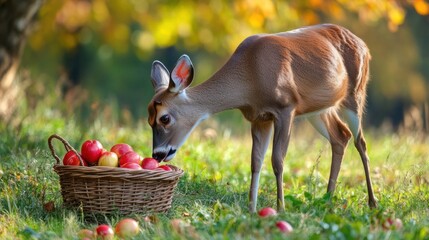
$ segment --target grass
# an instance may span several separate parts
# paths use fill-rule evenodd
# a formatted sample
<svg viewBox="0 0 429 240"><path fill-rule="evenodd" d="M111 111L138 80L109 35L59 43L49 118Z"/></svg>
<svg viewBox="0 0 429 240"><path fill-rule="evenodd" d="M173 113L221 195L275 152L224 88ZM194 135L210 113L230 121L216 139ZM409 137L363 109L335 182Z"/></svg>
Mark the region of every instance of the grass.
<svg viewBox="0 0 429 240"><path fill-rule="evenodd" d="M148 216L134 216L142 225L141 232L136 239L282 239L286 237L291 239L429 239L429 140L413 134L380 133L376 131L368 131L367 136L373 182L380 207L372 210L367 207L367 196L363 168L357 152L351 143L346 153L335 195L331 196L325 194L330 164L330 145L305 124L296 125L285 162L284 183L286 211L266 220L248 212L248 191L250 183L250 153L251 139L249 134L235 134L224 128L209 129L213 124L207 122L193 133L172 163L185 170L186 174L180 180L171 209L167 213ZM51 134L57 133L67 138L73 146L78 147L86 139L99 139L106 147L118 142L127 142L141 154L147 156L151 154L151 132L145 121L121 127L113 121L106 122L99 118L89 123L77 123L72 117L67 120L56 111L34 111L38 113L21 119L15 127L0 124L0 165L2 172L0 178L0 239L77 239L77 232L83 228L93 228L102 223L115 225L122 216L110 216L99 222L86 222L81 212L63 208L58 177L53 170L54 160L50 155L46 141ZM275 185L269 157L271 153L269 149L261 175L258 209L266 206L275 207ZM276 220L287 220L294 228L294 232L287 237L275 228ZM400 218L404 226L400 229L383 229L382 224L388 217ZM169 223L173 219L182 219L183 226L174 227ZM44 204L53 201L55 209L45 209Z"/></svg>

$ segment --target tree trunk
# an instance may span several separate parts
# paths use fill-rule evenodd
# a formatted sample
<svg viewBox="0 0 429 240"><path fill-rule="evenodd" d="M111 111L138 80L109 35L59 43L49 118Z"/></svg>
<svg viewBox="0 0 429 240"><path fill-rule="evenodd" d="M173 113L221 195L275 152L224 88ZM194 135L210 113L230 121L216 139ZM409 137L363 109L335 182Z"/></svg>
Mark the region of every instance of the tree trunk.
<svg viewBox="0 0 429 240"><path fill-rule="evenodd" d="M42 3L42 0L0 0L0 120L7 121L15 109L18 95L20 89L19 84L14 83L16 74L18 67L21 54L23 49L27 34L32 22Z"/></svg>

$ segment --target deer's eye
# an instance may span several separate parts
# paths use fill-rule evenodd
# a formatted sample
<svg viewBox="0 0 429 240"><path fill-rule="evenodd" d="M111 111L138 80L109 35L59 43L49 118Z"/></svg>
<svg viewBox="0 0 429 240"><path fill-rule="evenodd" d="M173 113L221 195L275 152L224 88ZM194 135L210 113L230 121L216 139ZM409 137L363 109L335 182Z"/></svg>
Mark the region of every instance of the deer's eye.
<svg viewBox="0 0 429 240"><path fill-rule="evenodd" d="M165 125L168 125L170 122L170 116L166 114L160 117L160 122Z"/></svg>

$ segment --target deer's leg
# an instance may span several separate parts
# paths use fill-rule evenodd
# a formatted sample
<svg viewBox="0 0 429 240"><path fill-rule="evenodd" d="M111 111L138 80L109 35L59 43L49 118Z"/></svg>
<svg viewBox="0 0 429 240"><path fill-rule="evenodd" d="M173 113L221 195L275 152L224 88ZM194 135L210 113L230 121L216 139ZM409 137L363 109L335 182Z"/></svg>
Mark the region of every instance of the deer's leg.
<svg viewBox="0 0 429 240"><path fill-rule="evenodd" d="M366 144L361 126L361 119L357 113L349 109L344 109L346 120L350 127L354 136L354 140L355 146L359 153L364 167L365 174L368 192L368 203L371 208L377 207L377 202L374 195L370 175L369 162L369 158L367 153Z"/></svg>
<svg viewBox="0 0 429 240"><path fill-rule="evenodd" d="M277 117L274 122L274 136L273 141L272 164L274 173L276 178L277 188L277 208L279 211L284 210L284 204L283 181L283 161L286 155L288 147L290 136L294 108L290 107L282 110Z"/></svg>
<svg viewBox="0 0 429 240"><path fill-rule="evenodd" d="M335 190L336 184L341 166L345 150L347 146L348 142L351 137L351 133L347 126L342 122L335 111L331 111L323 114L313 116L308 119L310 122L318 131L323 136L330 141L332 153L332 160L328 185L327 191L333 193Z"/></svg>
<svg viewBox="0 0 429 240"><path fill-rule="evenodd" d="M272 124L271 120L266 122L256 122L252 123L251 129L252 133L252 145L251 168L252 173L251 178L251 183L249 197L249 209L252 213L256 212L256 207L257 203L260 172L266 151L269 144L269 139L270 139Z"/></svg>

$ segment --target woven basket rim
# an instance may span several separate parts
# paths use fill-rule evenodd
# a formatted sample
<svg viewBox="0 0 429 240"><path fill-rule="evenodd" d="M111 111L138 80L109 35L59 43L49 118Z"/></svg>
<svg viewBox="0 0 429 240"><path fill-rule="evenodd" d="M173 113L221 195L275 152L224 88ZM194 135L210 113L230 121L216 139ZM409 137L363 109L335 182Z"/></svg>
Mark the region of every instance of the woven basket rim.
<svg viewBox="0 0 429 240"><path fill-rule="evenodd" d="M103 177L128 179L143 178L147 180L174 180L179 178L185 174L183 170L177 167L172 165L167 165L172 168L172 171L158 170L136 169L130 169L117 167L95 166L87 167L89 166L74 166L68 165L54 164L54 169L58 174L62 173L75 174L81 177L92 178L101 178Z"/></svg>

